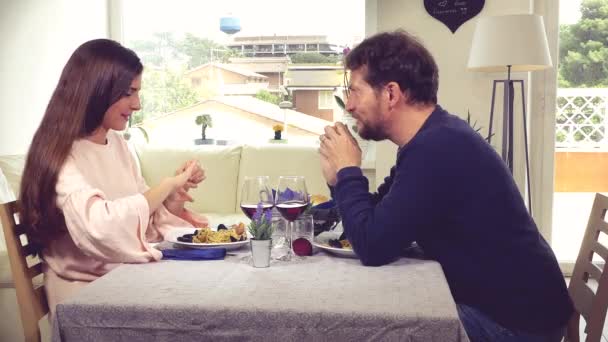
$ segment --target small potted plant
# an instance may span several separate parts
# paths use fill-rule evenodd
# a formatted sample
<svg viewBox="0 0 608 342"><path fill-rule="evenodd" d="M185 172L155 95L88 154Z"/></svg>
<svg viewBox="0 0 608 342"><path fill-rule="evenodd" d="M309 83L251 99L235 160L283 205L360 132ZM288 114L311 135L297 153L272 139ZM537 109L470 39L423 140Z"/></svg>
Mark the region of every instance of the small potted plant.
<svg viewBox="0 0 608 342"><path fill-rule="evenodd" d="M201 114L196 117L196 124L201 126L201 139L195 139L195 143L196 145L200 145L213 144L215 140L211 139L207 139L206 136L206 130L208 127L212 127L213 122L210 114Z"/></svg>
<svg viewBox="0 0 608 342"><path fill-rule="evenodd" d="M271 238L273 233L272 218L272 214L271 210L264 211L261 201L258 205L250 223L248 229L252 237L250 240L253 264L254 267L269 267L270 263L270 256L272 245L272 240Z"/></svg>
<svg viewBox="0 0 608 342"><path fill-rule="evenodd" d="M146 142L149 142L149 137L147 131L141 125L141 123L137 124L133 124L133 115L129 116L129 117L127 129L124 131L123 136L125 140L130 140L131 136L132 136L131 132L134 128L135 129L139 130L142 134Z"/></svg>
<svg viewBox="0 0 608 342"><path fill-rule="evenodd" d="M282 140L281 135L284 128L282 124L277 124L273 126L274 134L274 140Z"/></svg>

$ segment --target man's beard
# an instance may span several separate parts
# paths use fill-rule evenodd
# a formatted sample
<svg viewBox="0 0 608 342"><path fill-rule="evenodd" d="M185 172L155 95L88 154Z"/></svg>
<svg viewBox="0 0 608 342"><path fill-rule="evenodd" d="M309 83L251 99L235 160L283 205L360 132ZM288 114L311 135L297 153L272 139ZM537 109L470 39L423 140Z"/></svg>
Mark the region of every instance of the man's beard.
<svg viewBox="0 0 608 342"><path fill-rule="evenodd" d="M388 137L384 130L383 126L381 122L375 122L373 125L369 123L361 122L361 128L357 127L357 132L362 139L366 140L381 141L387 139Z"/></svg>
<svg viewBox="0 0 608 342"><path fill-rule="evenodd" d="M375 115L373 122L360 121L361 125L360 129L358 124L357 126L359 135L362 139L366 140L381 141L389 138L385 131L385 126L381 118L380 114L382 110L378 94L376 92L376 98L375 105L373 111Z"/></svg>

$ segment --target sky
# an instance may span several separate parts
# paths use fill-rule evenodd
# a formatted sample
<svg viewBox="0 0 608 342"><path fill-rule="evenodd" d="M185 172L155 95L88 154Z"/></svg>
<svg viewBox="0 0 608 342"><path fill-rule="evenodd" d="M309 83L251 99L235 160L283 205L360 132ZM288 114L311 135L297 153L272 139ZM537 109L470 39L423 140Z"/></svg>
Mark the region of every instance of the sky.
<svg viewBox="0 0 608 342"><path fill-rule="evenodd" d="M170 2L163 0L129 0L121 2L124 6L123 29L125 41L149 38L153 32L172 31L178 35L189 32L201 37L211 38L217 42L225 44L231 42L231 36L220 31L219 26L220 17L234 16L240 19L242 30L235 36L275 35L327 35L331 43L350 46L364 38L365 22L365 0L262 0L258 1L244 0L174 0ZM560 8L560 24L572 24L580 19L580 4L582 0L559 0Z"/></svg>
<svg viewBox="0 0 608 342"><path fill-rule="evenodd" d="M303 1L283 0L263 0L259 1L243 0L174 0L170 2L163 0L129 0L122 2L124 7L123 28L124 39L128 41L148 38L153 32L173 31L179 34L189 32L201 37L211 38L220 43L228 43L231 37L219 30L219 22L221 17L232 14L240 19L242 30L237 35L245 36L260 35L327 35L332 43L348 45L363 38L365 29L365 0L307 0Z"/></svg>
<svg viewBox="0 0 608 342"><path fill-rule="evenodd" d="M559 12L559 20L560 24L572 24L577 22L580 18L580 4L582 0L560 0L559 3L560 7Z"/></svg>

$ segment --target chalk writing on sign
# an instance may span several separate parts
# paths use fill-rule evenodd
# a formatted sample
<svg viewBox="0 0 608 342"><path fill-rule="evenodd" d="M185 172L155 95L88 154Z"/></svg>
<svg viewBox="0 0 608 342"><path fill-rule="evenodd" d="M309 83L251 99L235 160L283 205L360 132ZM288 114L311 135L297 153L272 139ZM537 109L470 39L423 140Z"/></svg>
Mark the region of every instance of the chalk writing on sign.
<svg viewBox="0 0 608 342"><path fill-rule="evenodd" d="M464 23L479 14L483 8L486 0L424 0L425 9L430 15L447 26L451 31L453 33Z"/></svg>

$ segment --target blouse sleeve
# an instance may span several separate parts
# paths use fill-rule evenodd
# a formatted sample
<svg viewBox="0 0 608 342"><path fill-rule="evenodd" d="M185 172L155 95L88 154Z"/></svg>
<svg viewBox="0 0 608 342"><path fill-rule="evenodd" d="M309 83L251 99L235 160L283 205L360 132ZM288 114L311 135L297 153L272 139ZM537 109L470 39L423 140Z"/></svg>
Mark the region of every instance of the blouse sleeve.
<svg viewBox="0 0 608 342"><path fill-rule="evenodd" d="M76 246L86 254L111 263L129 262L136 263L162 259L162 253L147 243L146 237L150 216L148 202L141 193L109 201L103 191L92 187L86 180L72 160L68 159L59 175L56 188L57 192L57 204L64 214L68 231Z"/></svg>
<svg viewBox="0 0 608 342"><path fill-rule="evenodd" d="M165 235L172 229L178 227L205 227L209 224L207 218L201 215L185 209L177 216L172 213L162 204L157 210L151 213L149 220L148 228L146 234L147 241L154 242L162 241ZM149 186L147 185L135 160L133 159L136 157L131 154L131 168L134 176L137 181L138 190L140 193L144 193L149 190Z"/></svg>

